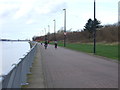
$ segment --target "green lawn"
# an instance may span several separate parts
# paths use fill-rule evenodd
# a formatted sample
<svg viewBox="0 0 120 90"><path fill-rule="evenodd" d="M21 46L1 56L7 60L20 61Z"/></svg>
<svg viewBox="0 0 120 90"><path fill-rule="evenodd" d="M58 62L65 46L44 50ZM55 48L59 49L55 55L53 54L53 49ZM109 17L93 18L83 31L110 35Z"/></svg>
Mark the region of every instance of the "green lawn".
<svg viewBox="0 0 120 90"><path fill-rule="evenodd" d="M113 59L117 59L118 61L118 45L114 45L104 44L96 44L96 55L102 56ZM66 48L72 49L73 50L85 52L89 53L93 53L93 44L80 44L76 43L78 44L74 43L67 43L66 46ZM63 48L63 43L62 42L58 42L58 46L62 46Z"/></svg>

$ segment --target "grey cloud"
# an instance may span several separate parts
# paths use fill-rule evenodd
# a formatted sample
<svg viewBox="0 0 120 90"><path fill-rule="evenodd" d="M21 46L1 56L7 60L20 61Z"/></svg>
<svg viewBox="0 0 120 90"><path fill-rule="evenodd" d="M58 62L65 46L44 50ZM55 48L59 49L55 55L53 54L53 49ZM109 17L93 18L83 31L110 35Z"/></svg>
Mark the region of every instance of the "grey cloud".
<svg viewBox="0 0 120 90"><path fill-rule="evenodd" d="M120 22L120 0L118 3L118 22Z"/></svg>
<svg viewBox="0 0 120 90"><path fill-rule="evenodd" d="M58 12L63 9L66 8L67 8L67 3L65 2L61 3L59 5L55 5L52 9L50 13L54 13Z"/></svg>
<svg viewBox="0 0 120 90"><path fill-rule="evenodd" d="M0 14L0 17L3 18L9 17L9 16L13 14L20 9L18 8L15 9L7 10Z"/></svg>

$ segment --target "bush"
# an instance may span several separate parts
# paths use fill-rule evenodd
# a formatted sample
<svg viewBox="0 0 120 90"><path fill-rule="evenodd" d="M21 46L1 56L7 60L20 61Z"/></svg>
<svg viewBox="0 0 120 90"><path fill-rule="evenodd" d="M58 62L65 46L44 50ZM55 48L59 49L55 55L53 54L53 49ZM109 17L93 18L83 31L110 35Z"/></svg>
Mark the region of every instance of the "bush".
<svg viewBox="0 0 120 90"><path fill-rule="evenodd" d="M109 43L118 42L118 28L120 28L120 26L112 25L108 25L107 27L107 25L103 27L98 30L96 30L96 41L99 42L104 42ZM91 34L87 31L83 31L79 32L76 31L72 32L67 32L67 37L66 35L67 42L73 42L88 43L93 42L93 35L89 35ZM60 33L56 33L56 39L59 41L63 41L64 39L64 33L62 32L58 32ZM54 41L55 37L54 38L54 33L53 33L49 35L49 39L50 41ZM39 38L37 36L37 39L43 39L44 41L44 36L43 36Z"/></svg>

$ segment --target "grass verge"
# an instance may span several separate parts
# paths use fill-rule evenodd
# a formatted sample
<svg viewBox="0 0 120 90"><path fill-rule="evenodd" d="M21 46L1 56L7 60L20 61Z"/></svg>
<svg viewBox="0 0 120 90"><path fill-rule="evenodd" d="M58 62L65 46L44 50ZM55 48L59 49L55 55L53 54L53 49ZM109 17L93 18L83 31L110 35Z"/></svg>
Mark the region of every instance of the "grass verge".
<svg viewBox="0 0 120 90"><path fill-rule="evenodd" d="M97 55L109 58L118 60L118 45L116 44L117 45L112 44L114 45L110 44L96 44L96 55ZM66 48L74 50L79 51L90 53L93 53L93 44L78 43L67 43L66 46ZM63 42L58 42L58 46L64 47ZM53 44L52 42L51 44Z"/></svg>

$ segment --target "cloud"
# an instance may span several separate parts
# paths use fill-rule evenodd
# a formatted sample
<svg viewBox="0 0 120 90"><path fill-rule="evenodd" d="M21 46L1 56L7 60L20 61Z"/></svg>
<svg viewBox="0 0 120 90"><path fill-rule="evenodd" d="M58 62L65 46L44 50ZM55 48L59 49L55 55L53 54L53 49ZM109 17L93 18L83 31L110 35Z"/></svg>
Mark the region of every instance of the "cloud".
<svg viewBox="0 0 120 90"><path fill-rule="evenodd" d="M4 17L8 17L11 13L15 13L13 15L13 19L18 19L28 14L29 14L30 10L35 6L36 1L39 1L37 0L29 0L29 2L26 0L3 0L5 1L0 0L0 16Z"/></svg>
<svg viewBox="0 0 120 90"><path fill-rule="evenodd" d="M52 0L54 1L50 1L45 4L44 4L41 6L39 6L35 7L35 11L40 14L46 14L55 13L59 11L64 8L66 8L67 5L65 1L61 0Z"/></svg>
<svg viewBox="0 0 120 90"><path fill-rule="evenodd" d="M6 17L10 17L11 19L11 17L15 20L17 20L23 17L27 17L26 18L35 14L40 14L38 15L46 14L55 13L57 12L64 7L66 7L66 4L64 0L52 0L54 1L48 0L42 0L44 1L36 0L29 0L29 2L26 0L3 0L5 1L0 1L1 2L0 5L1 9L0 7L0 16L1 18Z"/></svg>
<svg viewBox="0 0 120 90"><path fill-rule="evenodd" d="M7 17L12 14L12 13L17 11L18 6L17 5L9 4L4 4L6 3L2 4L0 2L0 17L3 18Z"/></svg>
<svg viewBox="0 0 120 90"><path fill-rule="evenodd" d="M35 21L31 19L27 21L26 24L34 24L35 22Z"/></svg>
<svg viewBox="0 0 120 90"><path fill-rule="evenodd" d="M58 5L56 5L52 8L51 13L55 13L67 7L67 3L65 2L63 2Z"/></svg>
<svg viewBox="0 0 120 90"><path fill-rule="evenodd" d="M59 27L62 27L63 23L63 10L61 9L66 8L67 10L67 28L73 28L73 30L77 30L79 27L82 28L83 28L83 26L89 18L92 18L93 20L93 1L95 0L0 0L0 28L2 27L3 32L4 32L3 36L9 32L10 33L8 36L18 37L16 33L25 32L25 31L31 34L27 34L28 36L29 37L30 37L36 33L38 33L40 29L42 28L42 29L48 26L49 24L51 27L51 33L53 29L53 19L56 19L57 22L56 29ZM96 12L96 16L102 23L106 23L110 22L111 23L116 21L116 18L117 16L115 12L116 12L117 7L116 7L118 2L116 1L118 0L96 0L97 5ZM24 33L21 37L23 36L25 37ZM39 29L36 28L41 28ZM104 14L101 14L102 13Z"/></svg>
<svg viewBox="0 0 120 90"><path fill-rule="evenodd" d="M119 0L118 7L118 20L120 23L120 2Z"/></svg>
<svg viewBox="0 0 120 90"><path fill-rule="evenodd" d="M18 19L28 14L30 13L28 12L30 12L32 8L32 4L22 4L19 8L18 10L13 17L14 19Z"/></svg>
<svg viewBox="0 0 120 90"><path fill-rule="evenodd" d="M41 7L37 7L34 9L36 13L41 14L46 14L50 12L50 8L49 8L45 6Z"/></svg>

